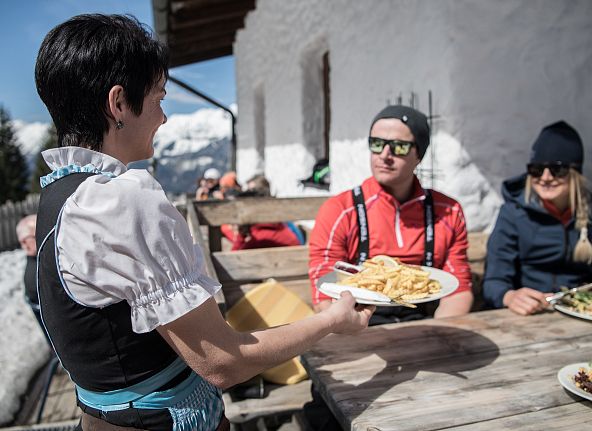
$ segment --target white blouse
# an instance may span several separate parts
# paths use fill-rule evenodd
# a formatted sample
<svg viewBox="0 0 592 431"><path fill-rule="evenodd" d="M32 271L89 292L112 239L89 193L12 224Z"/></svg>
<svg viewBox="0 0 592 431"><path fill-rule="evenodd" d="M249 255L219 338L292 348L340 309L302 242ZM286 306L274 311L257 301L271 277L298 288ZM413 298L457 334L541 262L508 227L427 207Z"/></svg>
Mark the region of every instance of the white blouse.
<svg viewBox="0 0 592 431"><path fill-rule="evenodd" d="M79 147L66 147L43 151L43 157L54 172L43 179L48 183L71 172L95 172L99 174L87 178L67 200L56 225L56 255L63 286L74 301L87 307L104 307L126 300L131 308L132 329L137 333L145 333L174 320L199 306L219 290L221 285L205 275L205 261L200 248L194 245L187 224L176 208L170 203L158 182L146 170L128 169L118 160L107 155Z"/></svg>

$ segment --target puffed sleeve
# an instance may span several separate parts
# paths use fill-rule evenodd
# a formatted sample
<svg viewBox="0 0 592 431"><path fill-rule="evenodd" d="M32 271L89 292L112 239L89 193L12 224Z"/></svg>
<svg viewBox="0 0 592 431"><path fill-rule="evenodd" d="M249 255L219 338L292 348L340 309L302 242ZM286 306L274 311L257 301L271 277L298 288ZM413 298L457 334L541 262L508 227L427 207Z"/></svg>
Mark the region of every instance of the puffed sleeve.
<svg viewBox="0 0 592 431"><path fill-rule="evenodd" d="M158 326L171 322L199 306L218 291L221 285L204 274L205 261L200 249L195 247L185 220L168 200L159 184L144 170L130 170L114 179L99 175L88 178L66 202L59 219L56 231L56 254L64 288L74 301L89 307L105 307L124 300L130 305L132 328L137 333L149 332Z"/></svg>

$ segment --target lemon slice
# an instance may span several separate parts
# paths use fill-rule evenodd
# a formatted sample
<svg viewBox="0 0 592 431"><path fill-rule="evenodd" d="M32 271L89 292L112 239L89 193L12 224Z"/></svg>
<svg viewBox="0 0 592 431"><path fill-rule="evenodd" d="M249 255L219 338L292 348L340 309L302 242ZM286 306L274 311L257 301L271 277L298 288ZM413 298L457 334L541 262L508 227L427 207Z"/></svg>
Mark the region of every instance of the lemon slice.
<svg viewBox="0 0 592 431"><path fill-rule="evenodd" d="M372 257L370 260L377 263L379 262L383 262L384 266L387 267L391 267L396 268L400 267L400 265L399 261L395 258L389 256L383 255L379 255Z"/></svg>

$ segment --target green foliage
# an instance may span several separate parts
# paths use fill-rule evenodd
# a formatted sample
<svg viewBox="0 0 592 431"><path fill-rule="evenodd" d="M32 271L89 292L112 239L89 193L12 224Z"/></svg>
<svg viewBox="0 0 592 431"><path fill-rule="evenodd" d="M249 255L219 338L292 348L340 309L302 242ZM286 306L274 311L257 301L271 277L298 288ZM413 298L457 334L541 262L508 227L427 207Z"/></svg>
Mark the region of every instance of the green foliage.
<svg viewBox="0 0 592 431"><path fill-rule="evenodd" d="M23 200L27 194L28 172L26 161L21 152L15 137L8 112L0 105L0 205L9 200L15 202Z"/></svg>
<svg viewBox="0 0 592 431"><path fill-rule="evenodd" d="M53 148L57 148L58 145L57 140L57 132L54 124L52 123L50 128L47 131L41 148L36 158L34 170L31 177L30 193L39 193L41 189L39 179L44 176L52 172L45 162L41 154L42 151Z"/></svg>

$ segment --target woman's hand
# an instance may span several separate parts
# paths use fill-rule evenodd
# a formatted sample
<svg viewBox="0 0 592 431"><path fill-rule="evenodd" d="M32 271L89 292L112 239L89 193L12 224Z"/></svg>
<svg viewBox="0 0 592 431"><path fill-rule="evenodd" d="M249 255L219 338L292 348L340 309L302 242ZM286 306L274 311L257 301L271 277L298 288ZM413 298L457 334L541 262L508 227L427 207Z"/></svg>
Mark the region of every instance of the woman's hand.
<svg viewBox="0 0 592 431"><path fill-rule="evenodd" d="M341 293L341 298L332 304L322 312L330 316L333 322L331 332L343 334L351 334L359 332L367 327L369 320L376 308L375 306L369 305L357 305L354 298L351 293L346 291Z"/></svg>
<svg viewBox="0 0 592 431"><path fill-rule="evenodd" d="M521 289L507 291L503 299L503 304L515 313L522 315L531 315L542 311L548 308L549 304L546 300L547 293L545 293L526 287L520 288Z"/></svg>

